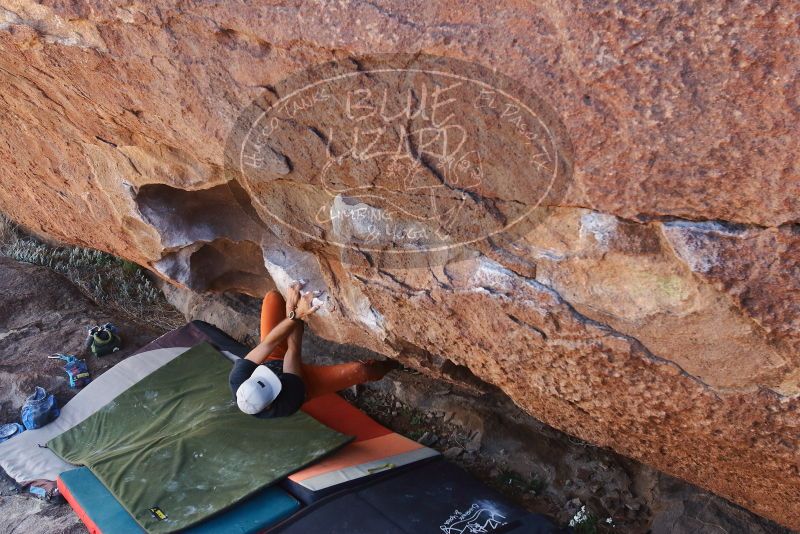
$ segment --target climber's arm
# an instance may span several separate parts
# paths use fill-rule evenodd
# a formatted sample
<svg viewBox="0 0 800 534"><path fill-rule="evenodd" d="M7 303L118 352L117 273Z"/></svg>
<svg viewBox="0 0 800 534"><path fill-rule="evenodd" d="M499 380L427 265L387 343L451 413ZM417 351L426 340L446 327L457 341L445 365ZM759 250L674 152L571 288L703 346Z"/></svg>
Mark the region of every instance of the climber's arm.
<svg viewBox="0 0 800 534"><path fill-rule="evenodd" d="M304 326L303 320L315 313L322 304L319 302L315 303L313 293L307 292L300 297L295 308L296 324L294 329L288 339L288 349L284 359L283 372L293 374L303 378L302 369L302 358L301 349Z"/></svg>
<svg viewBox="0 0 800 534"><path fill-rule="evenodd" d="M302 340L304 329L304 323L301 321L297 321L291 333L288 338L288 350L284 358L283 369L283 373L290 373L298 376L303 379L302 368Z"/></svg>
<svg viewBox="0 0 800 534"><path fill-rule="evenodd" d="M271 330L262 342L246 355L246 359L250 360L257 364L261 364L274 350L279 344L290 336L297 322L287 317Z"/></svg>
<svg viewBox="0 0 800 534"><path fill-rule="evenodd" d="M289 337L295 329L297 323L310 316L320 308L321 302L315 303L314 299L318 292L308 292L301 294L302 282L296 281L291 284L287 291L286 306L287 317L271 330L260 344L244 358L260 365L274 350L278 345ZM296 374L300 377L299 366L299 343L296 343L297 361ZM300 340L302 339L302 327L298 335ZM291 363L290 368L294 368Z"/></svg>

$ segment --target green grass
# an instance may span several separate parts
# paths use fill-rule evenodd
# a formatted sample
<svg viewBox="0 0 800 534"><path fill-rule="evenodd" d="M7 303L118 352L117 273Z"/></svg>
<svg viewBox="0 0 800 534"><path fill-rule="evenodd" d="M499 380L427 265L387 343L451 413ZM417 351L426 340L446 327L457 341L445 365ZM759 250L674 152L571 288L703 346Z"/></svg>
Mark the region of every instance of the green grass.
<svg viewBox="0 0 800 534"><path fill-rule="evenodd" d="M134 263L97 250L66 246L53 246L42 242L31 236L24 235L8 218L0 213L0 253L16 260L50 268L66 276L88 296L98 304L118 311L135 321L147 324L164 331L178 327L185 322L184 317L167 302L162 293L150 278L146 270Z"/></svg>

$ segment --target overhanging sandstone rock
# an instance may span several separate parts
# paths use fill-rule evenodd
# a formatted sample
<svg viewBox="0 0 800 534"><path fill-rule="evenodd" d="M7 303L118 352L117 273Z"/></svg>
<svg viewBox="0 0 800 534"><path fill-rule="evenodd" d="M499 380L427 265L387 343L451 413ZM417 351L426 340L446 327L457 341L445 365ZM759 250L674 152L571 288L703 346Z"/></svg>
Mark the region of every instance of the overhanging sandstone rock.
<svg viewBox="0 0 800 534"><path fill-rule="evenodd" d="M348 9L333 4L322 9L260 3L230 6L199 3L177 9L167 2L121 5L92 1L63 4L0 0L0 130L0 207L20 223L51 238L106 250L137 262L197 292L233 290L258 295L273 283L282 288L295 276L329 293L328 305L311 325L322 336L371 348L450 381L472 375L502 388L523 409L557 428L638 459L707 488L787 526L800 529L799 293L800 201L796 156L798 149L798 54L793 5L742 2L733 6L624 2L602 7L569 2L553 5L355 3ZM364 254L327 254L311 239L298 239L264 215L265 191L278 191L299 217L310 219L318 189L283 187L303 160L276 152L269 166L280 186L233 181L224 168L226 141L237 117L257 98L269 97L283 78L317 63L367 54L419 51L476 62L503 72L543 98L558 116L571 147L572 182L558 203L547 207L535 232L513 243L489 240L471 247L468 260L409 270L376 268ZM322 146L320 139L300 137L293 148Z"/></svg>

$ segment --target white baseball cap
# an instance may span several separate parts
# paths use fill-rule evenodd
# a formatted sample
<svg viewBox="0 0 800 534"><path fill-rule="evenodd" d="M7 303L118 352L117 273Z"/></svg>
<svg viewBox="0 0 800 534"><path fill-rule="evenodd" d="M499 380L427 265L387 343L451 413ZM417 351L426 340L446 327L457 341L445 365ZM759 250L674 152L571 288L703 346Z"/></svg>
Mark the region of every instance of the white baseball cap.
<svg viewBox="0 0 800 534"><path fill-rule="evenodd" d="M252 415L259 413L270 405L280 393L282 385L277 375L265 365L259 365L252 374L251 377L241 384L236 393L237 405L242 412Z"/></svg>

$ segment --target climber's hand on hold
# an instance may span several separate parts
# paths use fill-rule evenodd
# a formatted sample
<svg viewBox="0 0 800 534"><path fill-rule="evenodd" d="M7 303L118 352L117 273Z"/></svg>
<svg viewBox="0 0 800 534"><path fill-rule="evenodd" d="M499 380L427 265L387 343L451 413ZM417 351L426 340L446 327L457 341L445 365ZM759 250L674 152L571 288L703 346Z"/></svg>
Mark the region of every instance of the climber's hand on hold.
<svg viewBox="0 0 800 534"><path fill-rule="evenodd" d="M296 319L303 320L312 315L321 307L322 301L316 297L321 293L317 292L310 292L310 291L302 294L295 309Z"/></svg>
<svg viewBox="0 0 800 534"><path fill-rule="evenodd" d="M289 286L287 290L286 301L286 314L288 317L291 312L296 310L299 301L301 297L301 290L305 283L303 280L294 280Z"/></svg>

